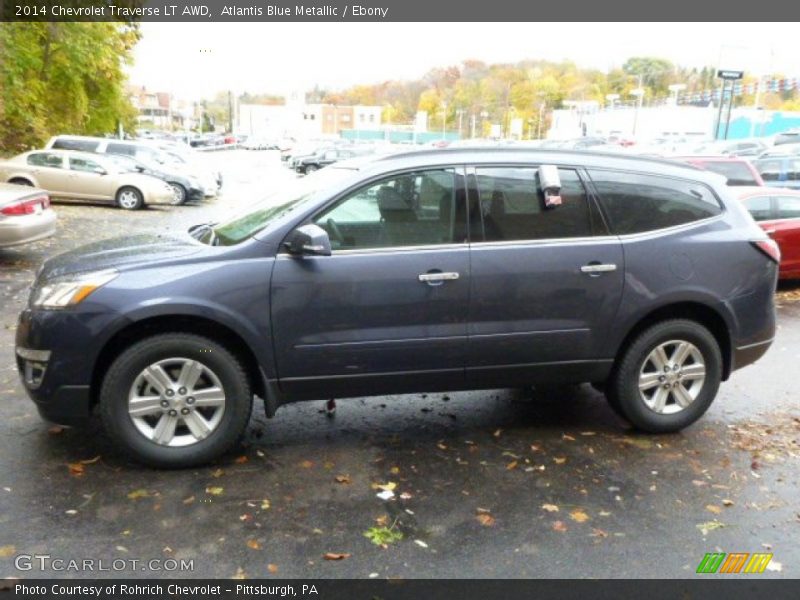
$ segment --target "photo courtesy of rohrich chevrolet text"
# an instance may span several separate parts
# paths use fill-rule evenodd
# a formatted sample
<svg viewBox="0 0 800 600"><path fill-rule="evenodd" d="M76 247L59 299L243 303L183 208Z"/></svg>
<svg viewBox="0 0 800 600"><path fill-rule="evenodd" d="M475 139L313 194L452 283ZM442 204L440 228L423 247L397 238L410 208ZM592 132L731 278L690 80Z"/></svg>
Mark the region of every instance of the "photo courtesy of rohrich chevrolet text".
<svg viewBox="0 0 800 600"><path fill-rule="evenodd" d="M800 593L800 277L800 65L795 8L772 0L753 5L644 4L630 0L564 5L376 0L361 4L94 0L0 0L0 589L14 598L412 598L796 598Z"/></svg>

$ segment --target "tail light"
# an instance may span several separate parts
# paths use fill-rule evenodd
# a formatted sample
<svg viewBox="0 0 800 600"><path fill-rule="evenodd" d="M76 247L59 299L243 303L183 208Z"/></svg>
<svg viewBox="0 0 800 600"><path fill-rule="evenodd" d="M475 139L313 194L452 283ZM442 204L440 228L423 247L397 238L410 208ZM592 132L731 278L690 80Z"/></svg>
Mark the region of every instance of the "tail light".
<svg viewBox="0 0 800 600"><path fill-rule="evenodd" d="M766 255L769 259L773 260L776 264L780 264L781 254L778 244L773 239L767 239L763 240L755 240L751 241L752 245Z"/></svg>
<svg viewBox="0 0 800 600"><path fill-rule="evenodd" d="M50 207L50 199L48 195L43 195L18 201L0 208L0 214L7 216L20 216L34 214L39 210L44 210Z"/></svg>

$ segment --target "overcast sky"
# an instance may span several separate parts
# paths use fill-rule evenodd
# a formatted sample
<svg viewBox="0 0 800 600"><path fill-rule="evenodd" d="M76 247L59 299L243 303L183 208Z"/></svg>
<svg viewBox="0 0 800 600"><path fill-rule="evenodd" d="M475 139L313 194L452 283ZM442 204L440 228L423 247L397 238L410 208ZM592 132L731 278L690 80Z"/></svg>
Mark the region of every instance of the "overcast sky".
<svg viewBox="0 0 800 600"><path fill-rule="evenodd" d="M131 81L157 91L167 91L186 99L209 96L220 90L281 93L310 87L343 88L353 84L418 78L432 67L455 65L468 58L491 62L513 62L527 58L556 60L569 59L582 66L605 70L620 65L628 57L638 55L659 56L685 66L718 65L722 56L722 67L746 70L755 74L778 72L800 76L796 23L759 24L611 23L279 23L144 23L141 29L143 36L136 49Z"/></svg>

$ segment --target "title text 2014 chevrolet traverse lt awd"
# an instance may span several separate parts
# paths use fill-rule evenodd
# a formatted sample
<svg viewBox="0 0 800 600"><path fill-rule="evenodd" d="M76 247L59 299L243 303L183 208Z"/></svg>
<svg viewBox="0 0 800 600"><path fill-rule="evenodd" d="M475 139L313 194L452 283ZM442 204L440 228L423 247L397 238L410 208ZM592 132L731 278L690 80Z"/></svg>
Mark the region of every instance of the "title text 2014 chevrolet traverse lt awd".
<svg viewBox="0 0 800 600"><path fill-rule="evenodd" d="M420 152L338 164L299 181L223 224L193 226L184 236L143 235L100 242L51 258L40 270L17 330L16 357L25 386L44 418L64 424L78 424L98 409L109 435L137 459L156 466L175 467L204 463L234 446L247 425L254 396L263 399L269 417L284 403L300 400L422 391L507 387L542 382L590 382L603 385L612 408L644 432L673 432L693 423L708 409L723 379L763 355L774 337L774 299L779 251L730 194L720 176L672 163L618 156L494 149L464 149Z"/></svg>

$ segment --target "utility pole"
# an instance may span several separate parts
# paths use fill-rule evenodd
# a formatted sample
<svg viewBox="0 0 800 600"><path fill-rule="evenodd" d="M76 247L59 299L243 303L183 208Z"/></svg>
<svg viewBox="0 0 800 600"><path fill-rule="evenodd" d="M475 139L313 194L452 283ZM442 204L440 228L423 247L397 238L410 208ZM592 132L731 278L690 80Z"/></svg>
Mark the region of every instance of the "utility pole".
<svg viewBox="0 0 800 600"><path fill-rule="evenodd" d="M233 133L233 97L232 92L230 89L228 92L228 109L229 107L228 116L228 129L229 133Z"/></svg>

